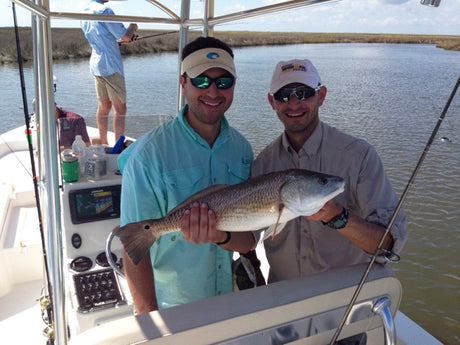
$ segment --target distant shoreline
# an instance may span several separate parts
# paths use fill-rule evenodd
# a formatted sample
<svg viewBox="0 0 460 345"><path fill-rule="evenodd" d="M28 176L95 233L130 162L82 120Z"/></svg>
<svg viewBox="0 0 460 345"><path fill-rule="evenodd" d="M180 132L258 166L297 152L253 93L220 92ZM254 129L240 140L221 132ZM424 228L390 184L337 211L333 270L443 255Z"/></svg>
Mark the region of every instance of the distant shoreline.
<svg viewBox="0 0 460 345"><path fill-rule="evenodd" d="M238 31L215 31L214 36L224 41L234 48L239 47L273 45L300 44L329 43L380 43L433 44L438 48L449 50L460 51L460 36L391 34L366 34L344 33L318 33L296 32L260 32ZM60 60L82 58L88 58L92 52L81 30L77 28L52 28L53 60ZM139 37L155 35L155 37L147 38L131 44L127 44L120 47L122 55L152 54L162 52L170 52L177 51L178 33L164 30L139 30ZM0 39L2 43L0 50L0 64L17 63L16 46L14 28L8 28L2 27L0 31ZM21 50L24 62L32 61L31 28L19 28ZM193 38L201 34L199 32L191 32L188 37Z"/></svg>

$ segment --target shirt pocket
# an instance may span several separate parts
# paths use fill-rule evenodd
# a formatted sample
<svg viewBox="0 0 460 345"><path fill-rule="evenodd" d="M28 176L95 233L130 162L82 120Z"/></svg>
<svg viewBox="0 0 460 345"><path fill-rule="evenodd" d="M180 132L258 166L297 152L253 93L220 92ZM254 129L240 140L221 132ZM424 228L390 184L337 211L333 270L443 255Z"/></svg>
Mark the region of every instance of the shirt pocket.
<svg viewBox="0 0 460 345"><path fill-rule="evenodd" d="M183 169L179 169L163 173L163 179L166 186L169 204L174 206L205 187L205 182L203 170L201 166L196 166L192 167L188 167Z"/></svg>
<svg viewBox="0 0 460 345"><path fill-rule="evenodd" d="M228 176L229 180L229 184L234 184L239 183L244 181L249 177L251 164L249 162L247 163L239 161L240 162L229 162L227 167L229 172Z"/></svg>

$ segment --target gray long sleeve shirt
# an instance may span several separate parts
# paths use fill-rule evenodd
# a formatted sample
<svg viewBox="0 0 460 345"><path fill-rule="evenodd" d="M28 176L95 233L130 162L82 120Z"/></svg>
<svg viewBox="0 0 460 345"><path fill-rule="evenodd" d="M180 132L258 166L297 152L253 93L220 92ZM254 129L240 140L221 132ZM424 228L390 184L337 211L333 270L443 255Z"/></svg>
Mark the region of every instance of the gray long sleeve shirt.
<svg viewBox="0 0 460 345"><path fill-rule="evenodd" d="M344 133L320 121L316 129L298 153L291 147L285 132L262 151L252 165L252 176L292 168L301 168L339 176L345 179L345 191L336 197L336 200L349 210L350 214L358 216L370 222L386 227L398 202L396 195L384 170L380 159L374 148L367 142ZM269 282L273 282L312 274L335 268L368 262L370 256L336 231L324 225L319 221L309 221L301 216L287 223L283 231L272 239L265 240L264 245L268 261L270 265ZM400 252L407 238L404 215L401 210L391 229L391 233L394 239L393 252Z"/></svg>

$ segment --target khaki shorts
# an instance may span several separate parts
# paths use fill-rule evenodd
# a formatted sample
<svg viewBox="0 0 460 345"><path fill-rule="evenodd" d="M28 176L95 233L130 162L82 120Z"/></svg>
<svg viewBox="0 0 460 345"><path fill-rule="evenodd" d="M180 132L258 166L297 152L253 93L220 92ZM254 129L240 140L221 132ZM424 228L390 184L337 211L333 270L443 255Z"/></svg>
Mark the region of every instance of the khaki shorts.
<svg viewBox="0 0 460 345"><path fill-rule="evenodd" d="M94 76L95 85L96 93L98 99L109 99L112 101L118 100L126 104L126 89L124 77L120 73L115 73L108 76Z"/></svg>

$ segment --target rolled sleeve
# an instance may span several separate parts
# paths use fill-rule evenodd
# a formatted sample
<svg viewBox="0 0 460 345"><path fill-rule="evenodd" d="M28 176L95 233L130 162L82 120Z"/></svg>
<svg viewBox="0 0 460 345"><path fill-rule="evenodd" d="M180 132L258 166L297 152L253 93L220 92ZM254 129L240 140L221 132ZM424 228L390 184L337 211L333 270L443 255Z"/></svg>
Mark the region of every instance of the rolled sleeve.
<svg viewBox="0 0 460 345"><path fill-rule="evenodd" d="M370 145L363 161L363 167L360 172L356 189L357 193L355 197L361 211L361 216L367 221L387 228L399 201L398 200L391 184L385 172L381 161L377 153ZM395 254L401 252L407 239L407 234L405 228L405 217L404 212L401 208L390 230L392 236L394 241L392 250Z"/></svg>

